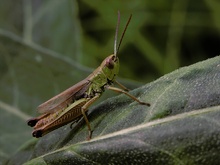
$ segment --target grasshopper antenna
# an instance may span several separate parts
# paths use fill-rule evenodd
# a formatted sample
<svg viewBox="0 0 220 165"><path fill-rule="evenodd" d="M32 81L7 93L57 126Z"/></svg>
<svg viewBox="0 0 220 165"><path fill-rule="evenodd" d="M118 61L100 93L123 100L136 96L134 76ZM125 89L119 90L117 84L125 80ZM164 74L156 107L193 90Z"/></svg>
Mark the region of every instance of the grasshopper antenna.
<svg viewBox="0 0 220 165"><path fill-rule="evenodd" d="M116 28L115 40L114 47L114 54L117 55L117 53L119 50L121 44L126 31L132 17L132 13L130 16L128 20L124 30L120 39L120 41L117 49L117 41L118 29L120 22L120 13L118 10L118 20Z"/></svg>
<svg viewBox="0 0 220 165"><path fill-rule="evenodd" d="M117 22L115 35L114 48L114 54L117 55L117 50L118 52L117 45L118 31L118 30L120 22L120 13L118 10L118 18Z"/></svg>

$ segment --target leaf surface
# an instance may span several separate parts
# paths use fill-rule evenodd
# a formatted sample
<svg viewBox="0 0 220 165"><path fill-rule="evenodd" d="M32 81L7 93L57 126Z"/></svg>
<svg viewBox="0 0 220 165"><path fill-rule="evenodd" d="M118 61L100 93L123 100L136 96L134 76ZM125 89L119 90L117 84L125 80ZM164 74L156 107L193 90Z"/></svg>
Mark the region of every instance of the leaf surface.
<svg viewBox="0 0 220 165"><path fill-rule="evenodd" d="M10 163L12 164L16 157L23 155L29 155L26 164L67 164L78 163L97 164L112 163L117 164L132 163L163 164L215 164L219 163L218 154L220 151L219 143L220 139L220 131L219 127L220 111L219 101L220 91L220 74L219 70L220 56L186 67L184 67L164 76L157 80L130 92L143 101L151 103L150 107L140 105L123 95L108 99L90 110L89 119L93 130L93 139L90 141L86 141L87 133L87 128L83 120L71 130L68 125L54 131L38 140L34 146L30 147L30 143L15 154Z"/></svg>

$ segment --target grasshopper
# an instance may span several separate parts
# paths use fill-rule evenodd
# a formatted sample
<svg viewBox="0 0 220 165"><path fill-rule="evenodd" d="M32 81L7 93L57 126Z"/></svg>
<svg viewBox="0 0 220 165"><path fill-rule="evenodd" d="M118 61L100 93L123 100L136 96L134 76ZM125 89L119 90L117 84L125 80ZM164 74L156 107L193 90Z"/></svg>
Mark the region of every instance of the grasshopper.
<svg viewBox="0 0 220 165"><path fill-rule="evenodd" d="M140 104L150 106L150 104L141 101L127 92L127 88L115 80L119 70L119 59L117 55L124 35L132 17L131 14L124 29L118 47L117 46L118 29L120 22L120 12L118 12L118 19L116 29L114 45L114 54L111 55L104 59L100 66L91 74L86 78L61 93L57 95L40 105L39 105L37 109L39 113L42 113L42 115L38 117L30 119L26 122L30 126L35 128L32 133L33 137L39 138L52 131L58 128L71 122L76 122L83 117L85 121L88 128L88 140L91 139L92 134L92 130L89 121L87 117L87 111L89 106L97 100L106 89L108 89L119 93L123 93ZM115 83L119 86L119 88L111 86Z"/></svg>

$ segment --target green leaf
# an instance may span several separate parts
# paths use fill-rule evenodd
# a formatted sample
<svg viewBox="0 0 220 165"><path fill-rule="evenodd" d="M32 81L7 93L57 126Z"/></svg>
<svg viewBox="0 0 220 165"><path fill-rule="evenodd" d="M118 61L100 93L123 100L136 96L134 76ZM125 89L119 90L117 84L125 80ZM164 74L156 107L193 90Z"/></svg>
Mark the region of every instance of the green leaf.
<svg viewBox="0 0 220 165"><path fill-rule="evenodd" d="M177 70L153 82L131 92L134 95L143 101L151 103L150 107L140 105L123 95L108 99L90 110L89 120L93 129L93 140L85 141L88 133L84 119L76 125L71 130L68 125L60 128L48 134L36 141L31 140L24 145L8 162L8 164L22 163L31 164L104 164L144 164L220 164L219 156L220 148L219 146L220 136L219 122L220 118L220 89L220 56L186 67ZM22 157L27 159L20 159Z"/></svg>

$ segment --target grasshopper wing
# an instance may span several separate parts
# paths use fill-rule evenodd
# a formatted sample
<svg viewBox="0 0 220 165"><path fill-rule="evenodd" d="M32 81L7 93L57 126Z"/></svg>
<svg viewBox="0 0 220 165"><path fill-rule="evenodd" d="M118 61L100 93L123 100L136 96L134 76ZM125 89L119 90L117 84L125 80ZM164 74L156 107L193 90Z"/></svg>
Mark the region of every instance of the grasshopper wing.
<svg viewBox="0 0 220 165"><path fill-rule="evenodd" d="M84 79L71 87L67 89L61 93L53 97L47 101L38 106L37 110L38 110L39 113L51 113L58 110L66 108L68 105L72 103L76 100L82 97L83 97L84 92L87 90L91 82L86 79Z"/></svg>

